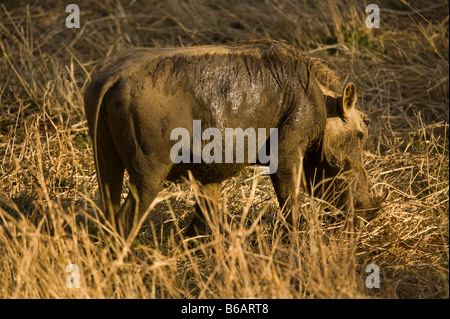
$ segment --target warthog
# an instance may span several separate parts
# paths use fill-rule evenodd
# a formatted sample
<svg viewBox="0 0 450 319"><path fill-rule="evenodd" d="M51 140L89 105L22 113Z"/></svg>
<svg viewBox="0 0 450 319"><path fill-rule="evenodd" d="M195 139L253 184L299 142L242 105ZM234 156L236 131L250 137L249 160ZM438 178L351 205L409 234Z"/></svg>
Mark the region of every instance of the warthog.
<svg viewBox="0 0 450 319"><path fill-rule="evenodd" d="M160 49L154 48L136 49L119 59L96 76L86 90L84 102L93 148L101 198L107 214L123 236L129 234L134 221L143 215L162 188L165 180L176 181L190 172L203 186L204 191L216 198L220 195L220 182L237 174L251 162L235 163L174 163L170 155L172 147L177 142L169 137L175 128L185 128L192 136L194 120L201 120L202 129L217 128L224 134L226 128L277 128L278 140L267 140L266 150L271 149L270 144L277 143L278 154L276 171L270 175L280 207L288 207L296 186L295 172L303 162L304 182L307 191L320 195L328 189L340 189L334 205L348 210L357 209L374 210L378 203L369 195L370 185L362 167L362 148L368 133L369 118L357 108L357 95L354 83L343 84L321 60L309 58L290 46L276 41L260 40L233 44ZM186 233L190 235L204 233L207 229L202 212L197 206L196 213ZM132 190L121 207L120 201L125 168L129 174ZM350 172L353 178L340 182L335 177L342 171ZM324 187L312 188L321 181L328 181ZM286 219L292 224L292 218L289 214Z"/></svg>

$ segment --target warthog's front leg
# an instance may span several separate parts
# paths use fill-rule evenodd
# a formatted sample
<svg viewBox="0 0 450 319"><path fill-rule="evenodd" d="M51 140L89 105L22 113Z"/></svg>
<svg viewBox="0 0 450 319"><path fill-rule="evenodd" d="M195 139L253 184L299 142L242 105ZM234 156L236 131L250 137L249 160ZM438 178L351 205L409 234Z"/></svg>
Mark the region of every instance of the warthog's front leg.
<svg viewBox="0 0 450 319"><path fill-rule="evenodd" d="M299 187L301 187L302 175L302 159L300 151L298 150L291 152L287 155L280 157L278 169L275 173L271 175L271 180L276 193L280 209L283 209L286 221L289 226L296 226L298 217L297 214L298 208L293 206L298 203L294 196L298 196L299 191Z"/></svg>
<svg viewBox="0 0 450 319"><path fill-rule="evenodd" d="M194 217L186 231L186 236L191 237L198 235L203 235L207 233L210 229L208 225L208 221L209 217L204 214L210 213L214 214L216 209L217 209L216 205L220 199L221 187L220 183L210 183L203 186L202 190L206 197L203 203L210 203L204 207L200 207L200 205L197 201ZM211 211L208 212L209 208Z"/></svg>

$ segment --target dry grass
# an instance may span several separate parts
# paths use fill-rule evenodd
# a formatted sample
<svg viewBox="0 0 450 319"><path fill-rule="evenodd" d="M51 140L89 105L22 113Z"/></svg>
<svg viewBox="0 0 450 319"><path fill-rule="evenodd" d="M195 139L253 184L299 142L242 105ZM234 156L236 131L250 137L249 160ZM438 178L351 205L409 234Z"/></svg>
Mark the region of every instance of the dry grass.
<svg viewBox="0 0 450 319"><path fill-rule="evenodd" d="M410 7L406 2L380 1L381 29L365 28L365 5L351 1L240 1L146 1L83 1L81 6L81 29L65 28L65 4L56 1L33 1L26 6L16 1L7 1L0 8L0 291L1 298L367 298L448 298L448 249L449 149L448 134L449 96L449 57L448 2L413 1ZM389 189L389 197L378 217L357 227L341 219L333 220L325 209L327 204L316 198L304 198L298 210L306 219L297 232L283 233L283 220L269 179L250 168L234 179L224 183L223 194L226 203L212 218L213 233L210 237L187 241L180 232L192 212L193 200L201 195L194 182L181 185L168 185L160 194L161 201L143 225L136 239L125 243L106 225L100 224L94 198L98 198L92 152L82 105L82 92L92 75L121 50L136 46L154 46L158 47L218 43L263 37L283 40L330 62L341 76L356 83L361 97L360 102L372 119L371 138L366 154L366 164L376 194ZM365 267L373 262L380 267L381 287L369 289L365 285ZM81 288L70 289L66 287L67 264L77 264L80 269Z"/></svg>

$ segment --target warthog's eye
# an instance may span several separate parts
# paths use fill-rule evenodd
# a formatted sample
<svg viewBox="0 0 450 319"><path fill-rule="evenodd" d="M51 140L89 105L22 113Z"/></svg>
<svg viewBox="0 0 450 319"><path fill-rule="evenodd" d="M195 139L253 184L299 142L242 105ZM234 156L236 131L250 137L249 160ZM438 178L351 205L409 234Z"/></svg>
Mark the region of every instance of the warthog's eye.
<svg viewBox="0 0 450 319"><path fill-rule="evenodd" d="M362 140L363 138L364 140L364 133L363 133L359 131L357 133L357 137Z"/></svg>

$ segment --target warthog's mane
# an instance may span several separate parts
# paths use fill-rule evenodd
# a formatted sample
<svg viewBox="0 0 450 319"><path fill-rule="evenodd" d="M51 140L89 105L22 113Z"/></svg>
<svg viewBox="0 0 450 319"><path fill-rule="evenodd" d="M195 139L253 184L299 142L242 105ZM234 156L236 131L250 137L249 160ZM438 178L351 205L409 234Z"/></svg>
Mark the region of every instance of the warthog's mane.
<svg viewBox="0 0 450 319"><path fill-rule="evenodd" d="M330 68L326 62L320 59L316 58L306 58L309 69L311 73L317 81L319 85L326 100L327 113L328 117L340 116L340 113L338 109L338 104L342 102L342 96L344 85L340 77L333 71Z"/></svg>
<svg viewBox="0 0 450 319"><path fill-rule="evenodd" d="M121 57L110 64L105 70L105 76L112 77L123 76L134 73L138 70L142 77L152 77L154 86L157 81L164 81L166 90L173 93L178 87L189 88L195 94L201 89L201 96L210 96L210 101L217 99L226 100L230 98L230 93L237 84L249 87L270 83L270 88L284 94L295 94L291 90L297 90L303 88L306 92L310 83L318 83L324 93L328 92L334 98L340 98L343 90L342 81L328 66L323 60L309 57L294 47L280 41L264 40L243 41L225 45L208 45L178 48L136 48L126 53ZM336 116L335 103L326 103L329 116ZM210 79L215 79L214 85Z"/></svg>
<svg viewBox="0 0 450 319"><path fill-rule="evenodd" d="M343 84L342 80L338 77L334 71L332 71L326 62L320 59L316 58L309 58L307 59L310 70L320 84L325 88L338 95L341 95L343 90Z"/></svg>
<svg viewBox="0 0 450 319"><path fill-rule="evenodd" d="M215 84L221 86L212 88L212 92L202 92L206 93L226 95L230 90L234 83L257 85L262 85L270 83L277 84L273 88L282 91L292 88L292 83L299 83L305 90L308 85L309 81L307 73L307 66L303 55L294 48L277 41L262 40L264 41L249 41L220 46L204 46L185 49L179 54L176 49L172 54L159 59L154 72L154 79L160 78L160 74L166 72L172 85L177 84L182 85L189 84L194 87L205 87L205 83L201 83L207 78L214 78L218 80Z"/></svg>

